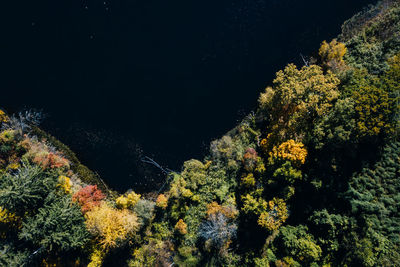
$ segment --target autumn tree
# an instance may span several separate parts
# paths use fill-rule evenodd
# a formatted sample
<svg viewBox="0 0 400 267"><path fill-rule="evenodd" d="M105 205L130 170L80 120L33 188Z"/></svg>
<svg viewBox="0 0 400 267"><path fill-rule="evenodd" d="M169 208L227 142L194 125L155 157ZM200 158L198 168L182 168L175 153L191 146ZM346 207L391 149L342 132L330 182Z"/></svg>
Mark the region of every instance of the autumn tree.
<svg viewBox="0 0 400 267"><path fill-rule="evenodd" d="M259 99L260 109L267 115L266 119L271 123L267 131L271 133L270 144L289 139L294 139L301 140L309 127L310 121L316 117L323 117L332 106L334 101L338 98L339 94L337 87L339 83L339 79L334 74L329 71L324 75L322 68L316 65L305 66L298 70L294 64L290 64L283 70L277 72L275 80L273 82L273 87L267 87L264 93L261 94Z"/></svg>
<svg viewBox="0 0 400 267"><path fill-rule="evenodd" d="M101 205L94 207L85 214L87 228L91 234L93 234L103 249L108 250L116 247L131 237L138 229L139 225L137 221L137 216L131 211L127 209L120 210L112 207L107 202L102 202Z"/></svg>
<svg viewBox="0 0 400 267"><path fill-rule="evenodd" d="M347 51L347 49L344 43L338 42L337 39L333 39L330 43L323 41L320 47L319 51L319 55L321 59L323 66L327 69L333 70L335 72L339 71L345 66L345 62L343 58Z"/></svg>
<svg viewBox="0 0 400 267"><path fill-rule="evenodd" d="M101 190L97 188L97 185L87 185L79 190L78 192L74 194L72 199L80 205L82 209L82 212L85 213L96 207L100 205L102 200L106 197L102 192Z"/></svg>

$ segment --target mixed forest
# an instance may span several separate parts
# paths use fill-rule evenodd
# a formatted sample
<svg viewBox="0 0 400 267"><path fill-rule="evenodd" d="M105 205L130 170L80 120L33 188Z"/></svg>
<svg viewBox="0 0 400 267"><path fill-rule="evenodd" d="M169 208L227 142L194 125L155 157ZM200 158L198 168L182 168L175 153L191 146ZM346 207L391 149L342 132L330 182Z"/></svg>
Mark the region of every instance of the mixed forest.
<svg viewBox="0 0 400 267"><path fill-rule="evenodd" d="M134 189L122 194L109 189L97 175L80 163L76 155L58 140L39 129L40 114L30 110L14 114L0 113L0 266L277 266L400 266L400 50L400 1L386 0L368 7L343 24L341 34L335 39L322 42L314 55L304 58L303 66L288 65L276 73L275 79L261 92L256 109L224 136L212 142L206 158L186 160L179 172L165 171L166 184L158 191L139 194Z"/></svg>

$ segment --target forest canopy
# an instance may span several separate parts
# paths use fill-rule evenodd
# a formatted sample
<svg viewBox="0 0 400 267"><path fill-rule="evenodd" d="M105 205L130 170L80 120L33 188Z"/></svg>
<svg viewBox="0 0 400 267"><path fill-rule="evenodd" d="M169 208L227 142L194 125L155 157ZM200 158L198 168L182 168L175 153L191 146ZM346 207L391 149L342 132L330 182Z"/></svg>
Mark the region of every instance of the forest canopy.
<svg viewBox="0 0 400 267"><path fill-rule="evenodd" d="M400 104L400 2L392 0L385 0L365 9L343 24L342 32L336 39L324 41L303 67L290 64L276 73L275 78L260 94L256 108L225 135L211 143L205 159L192 159L185 162L180 171L164 170L166 182L158 191L143 193L130 190L122 194L109 189L100 177L81 164L74 153L55 138L40 129L40 113L30 110L14 114L0 113L0 266L284 266L400 266Z"/></svg>

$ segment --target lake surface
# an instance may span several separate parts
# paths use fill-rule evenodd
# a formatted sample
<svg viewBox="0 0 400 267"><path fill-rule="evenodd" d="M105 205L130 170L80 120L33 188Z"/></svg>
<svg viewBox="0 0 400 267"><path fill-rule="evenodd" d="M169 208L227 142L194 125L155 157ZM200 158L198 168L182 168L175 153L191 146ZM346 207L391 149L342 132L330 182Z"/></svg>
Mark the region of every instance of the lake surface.
<svg viewBox="0 0 400 267"><path fill-rule="evenodd" d="M26 108L40 108L48 115L42 127L71 147L85 164L99 173L110 186L121 191L132 188L138 191L157 189L164 178L157 170L141 163L140 159L144 154L151 157L164 166L178 171L184 160L203 157L210 141L221 136L256 105L257 96L272 80L275 72L291 61L301 65L300 53L308 55L317 50L321 41L335 37L340 31L340 25L367 4L375 1L349 0L212 0L195 1L185 0L80 0L34 1L30 0L1 3L1 78L2 106L11 112Z"/></svg>

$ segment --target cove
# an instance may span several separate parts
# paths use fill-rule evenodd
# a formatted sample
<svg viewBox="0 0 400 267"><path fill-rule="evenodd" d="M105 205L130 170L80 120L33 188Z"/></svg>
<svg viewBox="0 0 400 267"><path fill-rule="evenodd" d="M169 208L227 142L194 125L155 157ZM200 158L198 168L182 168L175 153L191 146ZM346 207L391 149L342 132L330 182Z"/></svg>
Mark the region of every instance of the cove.
<svg viewBox="0 0 400 267"><path fill-rule="evenodd" d="M184 160L201 157L206 152L210 141L221 136L248 112L255 107L258 94L273 78L275 72L284 67L287 61L302 65L300 54L309 55L318 49L321 40L330 40L339 34L342 22L358 11L370 1L355 0L351 1L338 0L334 1L260 0L180 1L159 0L139 1L129 0L97 1L60 0L56 1L10 1L2 6L2 63L1 82L3 107L11 113L26 108L42 109L47 115L42 127L68 145L88 167L99 173L112 188L123 191L134 187L137 192L153 190L165 179L161 173L140 161L142 155L150 156L165 167L178 170Z"/></svg>

